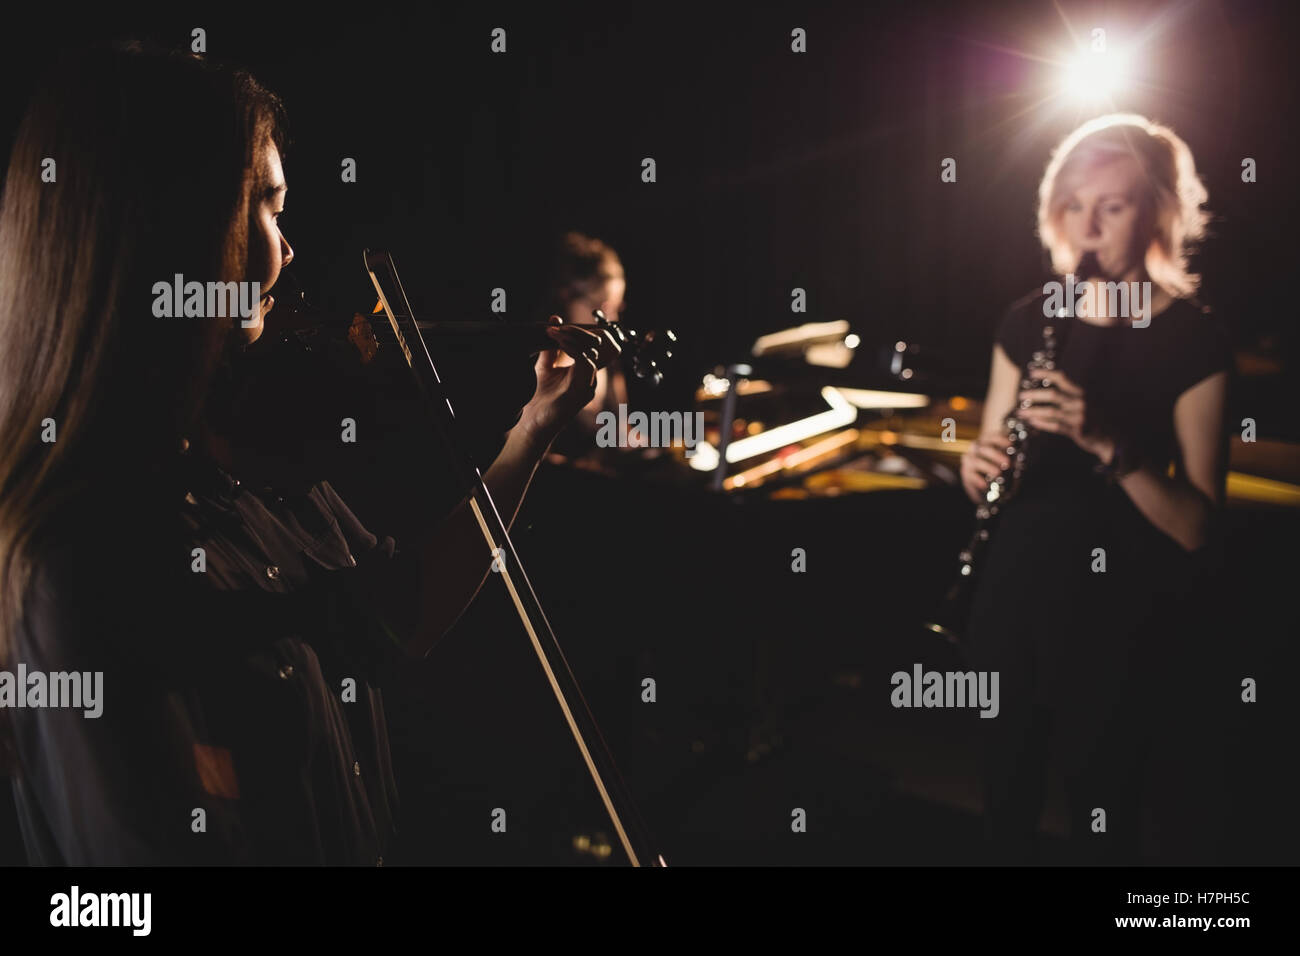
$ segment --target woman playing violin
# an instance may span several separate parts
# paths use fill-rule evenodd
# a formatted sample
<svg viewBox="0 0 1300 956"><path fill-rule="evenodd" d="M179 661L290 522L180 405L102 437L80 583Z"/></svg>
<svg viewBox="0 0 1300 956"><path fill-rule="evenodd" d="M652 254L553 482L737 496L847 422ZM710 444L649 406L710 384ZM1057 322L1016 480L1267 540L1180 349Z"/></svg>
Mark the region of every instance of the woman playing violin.
<svg viewBox="0 0 1300 956"><path fill-rule="evenodd" d="M489 575L492 558L464 502L436 530L403 529L400 542L368 531L326 480L301 490L278 482L277 461L242 441L216 382L244 375L248 347L275 325L275 284L295 255L279 224L287 194L281 103L250 76L185 55L99 50L59 65L27 110L10 159L0 224L0 670L29 675L80 675L103 686L99 716L50 697L0 709L22 833L31 862L47 864L255 863L380 864L394 837L397 803L380 687L402 660L421 657L455 621ZM538 356L535 390L484 479L500 512L510 522L550 441L591 398L609 343L554 318L553 348ZM256 282L264 295L250 316L155 317L153 285L177 275L203 282Z"/></svg>

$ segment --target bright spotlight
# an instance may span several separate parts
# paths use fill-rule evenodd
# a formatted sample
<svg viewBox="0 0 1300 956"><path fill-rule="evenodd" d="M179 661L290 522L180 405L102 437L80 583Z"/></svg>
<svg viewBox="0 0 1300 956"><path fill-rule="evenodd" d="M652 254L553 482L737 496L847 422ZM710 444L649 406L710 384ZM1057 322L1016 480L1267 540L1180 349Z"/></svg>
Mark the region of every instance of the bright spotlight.
<svg viewBox="0 0 1300 956"><path fill-rule="evenodd" d="M1127 68L1122 56L1112 51L1088 51L1079 53L1066 67L1065 88L1067 93L1078 100L1087 102L1112 99L1127 86Z"/></svg>

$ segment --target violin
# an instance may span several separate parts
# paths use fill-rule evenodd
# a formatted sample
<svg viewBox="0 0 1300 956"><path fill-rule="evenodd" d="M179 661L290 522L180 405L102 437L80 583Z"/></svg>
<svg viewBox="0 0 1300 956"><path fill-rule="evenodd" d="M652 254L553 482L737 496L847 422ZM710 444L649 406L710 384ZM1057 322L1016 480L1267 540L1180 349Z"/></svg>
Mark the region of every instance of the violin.
<svg viewBox="0 0 1300 956"><path fill-rule="evenodd" d="M310 349L314 343L342 334L363 366L372 363L385 345L396 346L391 327L371 320L384 310L381 301L368 314L356 311L350 317L330 316L313 307L294 276L285 271L276 285L280 295L267 318L268 330L282 342L291 337L302 347ZM545 330L554 326L549 322L439 321L418 320L414 324L424 338L440 344L445 351L474 355L487 351L506 356L536 356L539 352L556 346ZM579 323L575 326L604 336L611 342L622 366L651 387L661 384L678 340L673 330L638 330L618 320L609 320L601 310L593 310L593 323Z"/></svg>
<svg viewBox="0 0 1300 956"><path fill-rule="evenodd" d="M488 353L524 356L557 346L545 332L550 323L428 322L415 318L390 254L365 251L365 267L375 287L386 324L374 323L360 311L347 320L324 317L310 307L292 279L286 284L292 293L275 302L262 336L247 349L238 375L271 389L231 403L242 410L247 431L262 425L258 440L270 455L283 459L286 439L303 443L304 420L336 428L339 413L354 403L330 372L320 378L321 356L349 365L364 378L372 369L401 359L418 394L418 435L436 439L417 443L441 448L467 498L485 540L480 559L489 560L506 588L624 852L632 865L667 865L654 847L541 605L476 462L483 461L467 438L463 412L470 410L448 386L432 356L446 354L449 341L459 342L462 348L489 346ZM625 366L638 378L658 385L677 338L671 331L639 333L595 311L592 329L614 345ZM340 447L336 434L320 433L305 441ZM279 401L286 404L273 415L267 411Z"/></svg>

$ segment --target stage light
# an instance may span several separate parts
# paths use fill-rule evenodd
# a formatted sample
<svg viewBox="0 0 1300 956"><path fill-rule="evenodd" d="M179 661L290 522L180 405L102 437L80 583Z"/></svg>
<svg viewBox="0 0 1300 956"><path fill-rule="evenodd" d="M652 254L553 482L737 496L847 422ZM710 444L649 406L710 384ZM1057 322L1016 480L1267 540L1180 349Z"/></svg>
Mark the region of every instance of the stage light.
<svg viewBox="0 0 1300 956"><path fill-rule="evenodd" d="M825 432L851 425L857 419L857 409L833 386L824 386L820 394L831 408L796 421L771 428L763 432L733 441L728 445L726 455L728 463L735 463L797 443ZM699 441L695 447L695 453L690 460L691 469L709 471L716 469L720 461L718 450L707 441Z"/></svg>
<svg viewBox="0 0 1300 956"><path fill-rule="evenodd" d="M1072 98L1084 102L1110 101L1125 90L1128 82L1127 65L1123 56L1113 50L1081 52L1066 64L1064 89Z"/></svg>

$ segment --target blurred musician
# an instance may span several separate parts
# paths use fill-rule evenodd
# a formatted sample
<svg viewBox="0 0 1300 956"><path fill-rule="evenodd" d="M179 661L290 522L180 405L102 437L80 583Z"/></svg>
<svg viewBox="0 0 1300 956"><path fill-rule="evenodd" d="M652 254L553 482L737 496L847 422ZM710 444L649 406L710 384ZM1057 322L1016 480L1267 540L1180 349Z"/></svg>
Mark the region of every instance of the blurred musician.
<svg viewBox="0 0 1300 956"><path fill-rule="evenodd" d="M626 277L621 259L613 248L599 239L573 231L565 234L556 245L549 285L550 311L561 316L565 324L592 324L594 310L601 310L609 321L616 321L625 309ZM593 449L598 426L597 416L602 410L617 413L619 405L628 403L627 381L619 362L615 360L597 371L595 395L555 442L554 451L578 457Z"/></svg>
<svg viewBox="0 0 1300 956"><path fill-rule="evenodd" d="M1020 403L1036 449L1022 484L993 531L967 631L967 650L975 668L1000 672L1001 714L978 722L984 736L985 829L997 862L1029 862L1044 797L1048 756L1054 751L1064 778L1072 852L1077 861L1134 862L1140 858L1140 786L1160 657L1183 637L1178 610L1188 608L1198 552L1208 544L1225 493L1225 402L1231 353L1218 322L1193 297L1200 278L1187 270L1188 246L1204 234L1206 196L1187 145L1169 129L1132 115L1112 115L1088 122L1065 138L1050 159L1039 189L1038 231L1059 279L1071 273L1094 293L1060 305L1040 290L1012 306L997 329L980 437L961 461L965 491L976 500L1007 463L1003 419ZM1060 360L1047 388L1020 391L1022 369L1041 345L1043 325L1053 324L1061 339ZM1113 309L1102 282L1150 283L1150 300L1135 296L1128 309Z"/></svg>

